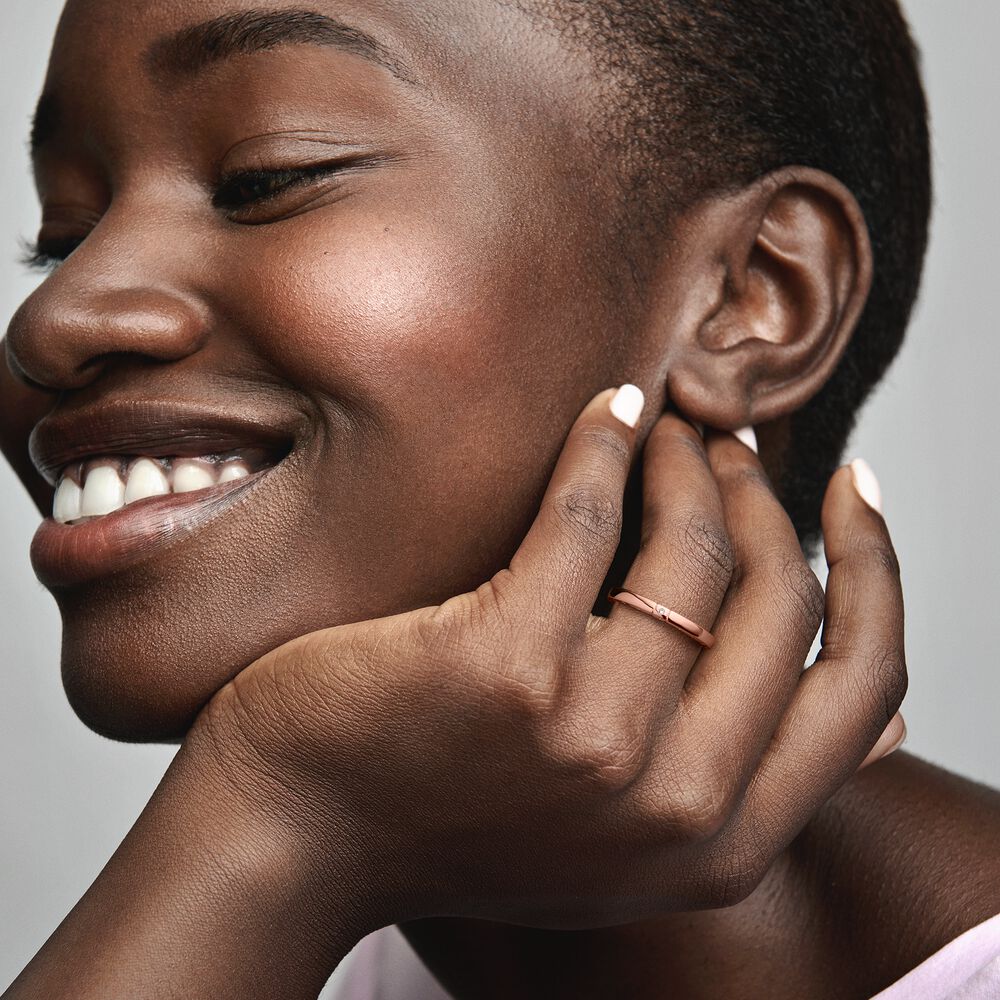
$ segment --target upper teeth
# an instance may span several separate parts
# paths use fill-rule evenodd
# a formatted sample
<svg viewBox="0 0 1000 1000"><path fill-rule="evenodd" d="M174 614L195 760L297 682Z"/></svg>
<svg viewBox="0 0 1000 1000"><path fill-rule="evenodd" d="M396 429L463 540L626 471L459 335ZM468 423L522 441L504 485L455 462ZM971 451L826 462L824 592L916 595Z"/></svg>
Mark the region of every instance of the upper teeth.
<svg viewBox="0 0 1000 1000"><path fill-rule="evenodd" d="M107 515L143 499L175 493L186 493L245 478L252 474L248 463L241 459L231 459L220 463L210 458L159 460L141 458L129 461L109 458L89 462L78 468L79 483L65 472L60 480L54 498L53 519L64 524L83 518Z"/></svg>

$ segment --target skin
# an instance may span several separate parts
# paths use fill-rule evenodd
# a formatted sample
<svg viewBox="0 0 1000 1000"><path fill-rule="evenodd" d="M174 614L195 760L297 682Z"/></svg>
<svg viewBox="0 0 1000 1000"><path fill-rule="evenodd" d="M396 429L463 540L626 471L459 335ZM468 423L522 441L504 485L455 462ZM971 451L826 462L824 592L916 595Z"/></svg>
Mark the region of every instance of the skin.
<svg viewBox="0 0 1000 1000"><path fill-rule="evenodd" d="M109 581L57 595L64 618L64 674L73 706L94 726L116 737L157 738L180 735L209 696L251 661L293 637L329 625L417 608L476 586L508 558L528 524L568 425L596 390L624 379L623 318L614 318L602 285L581 289L578 275L596 273L602 233L592 224L569 234L560 217L583 220L592 207L586 187L573 190L565 174L566 149L584 150L570 123L570 65L557 82L566 125L550 131L549 63L521 58L505 66L486 50L499 24L466 5L444 5L420 33L415 25L422 7L355 5L355 19L410 47L433 91L406 86L359 57L303 45L234 61L164 95L140 70L145 45L173 29L233 8L219 3L154 4L130 18L125 4L71 3L56 41L47 88L69 96L65 115L80 131L62 133L38 163L49 204L79 200L103 218L86 243L15 316L7 340L16 362L31 379L55 390L72 383L74 405L115 396L228 403L250 393L296 433L293 459L266 499L241 509L198 540ZM304 129L343 136L324 156L345 155L345 143L384 157L380 166L315 185L308 193L326 203L279 225L229 225L209 203L208 179L230 147L253 136ZM222 166L286 165L287 141L259 138ZM432 61L451 58L458 43L473 47L468 72L453 79ZM539 148L528 176L510 152L527 142ZM603 359L593 372L565 359L571 339L581 354ZM510 39L511 51L528 42L526 27L507 17L521 32ZM88 303L105 322L84 332ZM426 35L439 30L452 48L442 53ZM300 192L275 208L288 214L304 200ZM47 337L53 323L75 329L68 337ZM115 355L115 364L90 364L100 355ZM71 217L74 236L88 229Z"/></svg>
<svg viewBox="0 0 1000 1000"><path fill-rule="evenodd" d="M57 997L71 968L75 996L100 996L169 981L180 994L309 996L360 934L384 923L447 914L565 928L629 925L601 937L617 969L637 967L633 943L652 933L667 949L638 948L649 983L692 979L684 959L729 948L763 911L790 953L800 943L792 916L824 896L787 846L868 754L903 697L902 606L886 526L838 473L823 510L834 583L826 596L828 666L804 682L798 674L825 602L765 478L778 460L785 418L824 384L851 334L871 282L871 247L854 198L832 177L795 167L689 210L654 254L649 288L629 289L624 260L607 253L616 191L579 120L598 97L588 61L493 2L316 5L375 31L404 55L417 87L354 55L309 44L238 57L162 89L142 54L161 35L244 4L150 2L138 17L123 0L76 0L66 8L45 89L60 94L66 122L36 158L45 239L85 239L11 321L0 425L4 449L44 507L49 490L26 465L27 433L43 412L142 399L253 405L292 435L292 453L252 497L194 535L111 577L54 589L64 620L63 674L72 705L93 728L127 739L187 738L175 764L119 854L9 995ZM211 205L211 181L221 167L287 166L291 129L364 148L373 165L317 181L234 220ZM605 576L646 592L683 589L689 615L731 632L715 670L699 672L690 642L624 608L598 623L589 616ZM458 995L489 995L446 943L482 932L481 953L516 933L515 981L540 983L534 931L430 922L410 925L413 939ZM848 973L852 989L909 968L921 951L997 900L975 887L961 917L941 917L887 961L877 949ZM911 804L920 816L952 792L982 827L998 828L996 800L925 774ZM650 402L635 433L608 417L608 393L592 401L567 442L567 429L597 390L629 380L643 386ZM807 830L807 855L855 866L872 844L844 836L825 812ZM833 801L854 830L886 814L883 778L866 776ZM706 445L676 416L656 421L667 401L713 429L758 425L764 466L728 435L711 433ZM629 893L608 845L621 852L623 829L641 864ZM655 914L726 905L728 916L640 924ZM551 955L551 975L593 947L592 931ZM533 774L538 786L485 807L512 774ZM972 835L951 860L958 871L990 852ZM839 905L878 919L861 886ZM581 906L578 868L564 859L585 859L593 877ZM626 479L638 448L646 443L645 481ZM763 695L747 648L771 671ZM438 854L465 823L461 854ZM819 953L802 964L817 975L831 964ZM642 549L633 505L642 500L646 516ZM537 845L511 865L510 843ZM475 734L461 724L471 711L483 716Z"/></svg>

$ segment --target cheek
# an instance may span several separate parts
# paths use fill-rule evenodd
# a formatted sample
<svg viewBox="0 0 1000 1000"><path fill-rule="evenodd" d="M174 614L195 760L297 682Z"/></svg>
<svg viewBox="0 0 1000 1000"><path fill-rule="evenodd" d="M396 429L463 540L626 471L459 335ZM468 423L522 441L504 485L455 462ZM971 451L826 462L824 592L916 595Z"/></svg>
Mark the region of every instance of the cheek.
<svg viewBox="0 0 1000 1000"><path fill-rule="evenodd" d="M272 327L283 331L283 354L274 360L294 385L308 393L318 409L342 408L371 446L355 448L360 464L355 482L338 481L338 491L351 490L352 508L377 510L395 559L418 567L447 587L459 583L452 575L466 563L465 583L484 572L524 523L518 510L535 490L530 471L546 465L551 442L534 430L557 399L567 394L559 333L543 314L539 283L507 244L507 233L475 227L436 232L399 220L348 229L333 247L321 235L301 242L294 269L286 269L267 296Z"/></svg>
<svg viewBox="0 0 1000 1000"><path fill-rule="evenodd" d="M479 380L498 358L505 368L527 352L547 349L534 326L527 280L516 260L503 259L504 247L446 231L428 231L406 221L386 221L384 225L356 223L329 232L319 226L303 227L292 256L282 247L271 248L261 262L259 284L250 292L257 317L247 319L273 364L298 388L344 397L377 411L386 405L386 391L446 391Z"/></svg>
<svg viewBox="0 0 1000 1000"><path fill-rule="evenodd" d="M364 541L362 553L383 567L386 586L428 603L477 585L507 561L528 526L568 428L587 399L618 377L615 337L597 281L586 282L588 240L567 243L566 229L531 205L499 207L500 197L472 198L467 193L429 203L426 199L386 200L379 209L351 200L257 232L251 256L256 266L232 276L240 295L229 304L243 332L330 430L331 447L320 456L310 488L318 524L352 522L346 537ZM345 553L343 531L321 559L352 562L359 552ZM344 432L355 437L345 463Z"/></svg>
<svg viewBox="0 0 1000 1000"><path fill-rule="evenodd" d="M610 339L605 286L595 273L606 265L596 219L581 207L571 186L539 165L531 183L498 165L504 161L488 150L459 161L422 160L349 192L338 202L279 224L250 231L234 260L255 262L253 268L233 274L230 287L240 289L240 327L253 333L259 348L292 385L367 412L379 424L393 424L401 412L395 399L427 396L453 420L470 411L478 418L498 396L546 409L545 396L560 395L605 359Z"/></svg>

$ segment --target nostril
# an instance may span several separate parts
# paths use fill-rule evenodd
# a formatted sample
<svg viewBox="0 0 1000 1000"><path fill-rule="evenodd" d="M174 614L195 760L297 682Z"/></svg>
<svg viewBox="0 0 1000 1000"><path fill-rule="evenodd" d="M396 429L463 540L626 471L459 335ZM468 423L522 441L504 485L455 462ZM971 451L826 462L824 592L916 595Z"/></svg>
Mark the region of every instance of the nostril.
<svg viewBox="0 0 1000 1000"><path fill-rule="evenodd" d="M204 345L209 327L206 310L198 302L176 292L147 288L81 289L60 281L58 273L35 292L16 313L8 332L8 348L12 369L24 383L52 391L81 388L93 382L109 365L123 359L168 363L192 355Z"/></svg>
<svg viewBox="0 0 1000 1000"><path fill-rule="evenodd" d="M19 362L16 354L11 346L10 336L5 339L5 356L6 368L12 377L23 386L34 391L51 394L52 390L34 379L27 373Z"/></svg>
<svg viewBox="0 0 1000 1000"><path fill-rule="evenodd" d="M28 445L30 433L39 420L51 411L56 398L50 393L37 391L32 383L19 375L15 378L11 355L5 345L0 345L0 449L32 497L41 513L45 515L51 507L52 489L35 468L30 456ZM8 359L5 365L3 355Z"/></svg>

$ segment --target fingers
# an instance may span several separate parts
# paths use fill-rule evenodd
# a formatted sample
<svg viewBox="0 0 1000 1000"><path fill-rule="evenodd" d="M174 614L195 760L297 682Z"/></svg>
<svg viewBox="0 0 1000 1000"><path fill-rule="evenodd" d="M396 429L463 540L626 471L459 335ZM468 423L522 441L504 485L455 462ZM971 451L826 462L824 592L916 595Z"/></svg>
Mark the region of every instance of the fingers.
<svg viewBox="0 0 1000 1000"><path fill-rule="evenodd" d="M804 558L794 526L776 497L756 452L731 433L709 431L706 441L709 469L718 486L724 529L730 540L733 565L732 579L714 626L716 644L699 655L681 696L680 709L660 738L654 760L636 794L649 803L662 798L665 789L676 788L678 771L690 786L706 789L714 820L726 819L748 786L792 698L823 614L823 590ZM701 814L704 800L683 806ZM702 828L705 820L696 818L695 827Z"/></svg>
<svg viewBox="0 0 1000 1000"><path fill-rule="evenodd" d="M859 767L859 771L893 753L903 745L907 735L907 728L902 714L897 712L887 728Z"/></svg>
<svg viewBox="0 0 1000 1000"><path fill-rule="evenodd" d="M862 497L850 467L843 467L831 479L823 506L822 521L829 572L822 651L815 664L802 675L790 704L740 809L744 819L773 841L764 847L771 855L785 845L825 801L854 773L896 714L906 690L902 597L898 565L884 520ZM761 830L762 819L782 817L773 828ZM878 498L862 478L860 485L874 501Z"/></svg>
<svg viewBox="0 0 1000 1000"><path fill-rule="evenodd" d="M707 448L711 469L719 484L727 530L732 541L735 572L718 619L715 647L702 655L689 679L685 696L693 723L717 728L719 719L725 719L725 740L715 740L729 770L748 780L768 744L796 688L824 612L824 590L804 557L794 526L776 496L758 456L731 434L711 433ZM703 739L709 740L718 733L706 732Z"/></svg>
<svg viewBox="0 0 1000 1000"><path fill-rule="evenodd" d="M671 413L660 417L645 446L643 466L643 520L641 548L622 585L637 594L671 608L711 631L733 570L732 553L719 489L711 470L702 439L690 423ZM614 603L607 626L593 637L594 661L599 684L607 685L610 676L625 674L633 688L643 699L661 700L679 692L702 647L676 629L633 608Z"/></svg>
<svg viewBox="0 0 1000 1000"><path fill-rule="evenodd" d="M644 404L643 393L633 385L607 391L594 398L573 425L559 458L537 517L511 563L509 571L520 594L550 620L550 626L583 631L620 540L623 494L635 446L635 430Z"/></svg>

